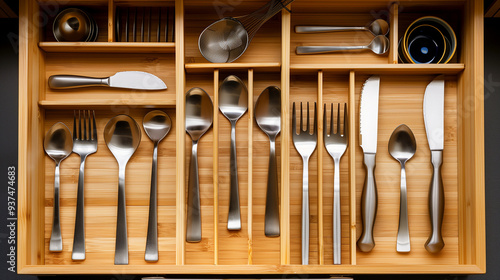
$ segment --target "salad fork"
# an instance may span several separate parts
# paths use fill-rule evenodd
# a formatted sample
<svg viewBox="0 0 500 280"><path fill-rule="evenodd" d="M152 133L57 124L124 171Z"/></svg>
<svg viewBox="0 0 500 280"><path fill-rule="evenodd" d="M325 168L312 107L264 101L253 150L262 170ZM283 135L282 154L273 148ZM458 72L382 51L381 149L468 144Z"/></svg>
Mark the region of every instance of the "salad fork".
<svg viewBox="0 0 500 280"><path fill-rule="evenodd" d="M303 177L302 200L302 264L307 265L309 261L309 191L308 168L309 159L316 148L317 144L317 124L316 103L314 103L314 119L313 132L310 134L309 104L307 101L307 119L306 128L303 127L303 118L302 101L300 108L300 118L298 135L296 131L296 117L295 102L293 103L292 118L292 130L293 142L297 152L301 155L303 162Z"/></svg>
<svg viewBox="0 0 500 280"><path fill-rule="evenodd" d="M347 107L347 106L344 102L344 113L343 132L341 132L340 119L340 104L338 104L337 113L337 130L335 134L334 129L334 122L333 103L331 104L330 127L330 133L327 132L327 112L326 103L324 106L323 133L325 148L333 159L334 163L334 185L333 208L333 260L334 264L341 264L341 224L340 201L340 160L346 150L348 143Z"/></svg>
<svg viewBox="0 0 500 280"><path fill-rule="evenodd" d="M76 215L74 237L72 256L72 260L85 260L85 233L84 210L84 177L85 161L88 155L95 153L97 150L97 132L95 118L95 112L88 110L87 113L84 109L83 111L78 111L78 123L77 120L77 114L74 110L73 141L73 152L80 155L81 160L79 172ZM91 123L91 116L92 118L92 126ZM82 127L82 122L83 124L83 130Z"/></svg>

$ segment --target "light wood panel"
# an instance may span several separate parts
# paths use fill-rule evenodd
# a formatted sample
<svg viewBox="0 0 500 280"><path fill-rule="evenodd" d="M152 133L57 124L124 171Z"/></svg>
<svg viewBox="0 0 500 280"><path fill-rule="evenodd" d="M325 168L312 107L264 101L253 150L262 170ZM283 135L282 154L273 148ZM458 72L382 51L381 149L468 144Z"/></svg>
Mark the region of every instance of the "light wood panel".
<svg viewBox="0 0 500 280"><path fill-rule="evenodd" d="M146 44L138 42L40 42L39 44L40 48L46 52L61 53L69 52L82 53L82 52L97 53L175 53L175 43L170 42L164 43L166 42Z"/></svg>

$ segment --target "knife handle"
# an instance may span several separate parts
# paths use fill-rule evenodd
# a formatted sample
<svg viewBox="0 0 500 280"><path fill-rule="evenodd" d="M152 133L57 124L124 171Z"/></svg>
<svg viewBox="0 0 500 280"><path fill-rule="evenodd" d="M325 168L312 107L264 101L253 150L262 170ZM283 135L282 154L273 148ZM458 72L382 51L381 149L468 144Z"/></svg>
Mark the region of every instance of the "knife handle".
<svg viewBox="0 0 500 280"><path fill-rule="evenodd" d="M368 154L364 153L364 164L367 172L364 184L361 200L362 233L360 237L357 242L359 249L363 252L370 252L375 245L373 234L373 229L374 227L377 209L377 191L376 187L374 174L376 158L375 159L376 154Z"/></svg>
<svg viewBox="0 0 500 280"><path fill-rule="evenodd" d="M431 160L433 167L433 173L429 193L429 211L431 226L431 234L425 244L425 249L431 253L437 253L444 247L444 243L441 230L444 212L444 191L441 173L441 166L443 157L443 153L440 149L436 151L431 151Z"/></svg>
<svg viewBox="0 0 500 280"><path fill-rule="evenodd" d="M109 86L109 78L97 78L81 76L73 75L54 75L49 77L48 83L50 88L55 89L62 89L77 88L89 86Z"/></svg>

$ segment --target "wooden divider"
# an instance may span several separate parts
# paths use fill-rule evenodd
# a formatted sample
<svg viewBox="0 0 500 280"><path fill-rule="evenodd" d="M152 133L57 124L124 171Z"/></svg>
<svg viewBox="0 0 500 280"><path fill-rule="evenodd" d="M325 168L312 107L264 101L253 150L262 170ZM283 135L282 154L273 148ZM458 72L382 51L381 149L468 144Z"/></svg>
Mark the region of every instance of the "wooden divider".
<svg viewBox="0 0 500 280"><path fill-rule="evenodd" d="M247 199L248 203L248 255L248 263L249 265L253 264L253 199L253 141L250 141L253 139L254 115L253 96L254 88L253 84L254 71L251 67L248 70L248 105L248 119L249 117L248 126L248 132L247 136L249 140L248 143L248 195Z"/></svg>
<svg viewBox="0 0 500 280"><path fill-rule="evenodd" d="M318 77L317 80L318 84L317 97L317 106L318 110L317 114L318 118L317 143L317 168L318 172L317 176L318 194L317 192L318 200L318 215L318 244L319 248L318 252L319 264L322 265L324 264L324 241L323 232L324 230L323 221L323 157L324 146L323 139L323 131L324 129L322 120L324 118L322 109L323 105L323 71L319 69L317 73Z"/></svg>
<svg viewBox="0 0 500 280"><path fill-rule="evenodd" d="M357 139L359 134L358 127L359 120L356 111L357 106L355 92L355 78L356 76L354 71L350 71L349 76L349 100L348 104L349 120L349 131L350 131L348 143L350 148L348 151L349 159L349 189L350 211L349 219L350 229L350 261L351 265L356 265L356 243L357 239L356 222L356 183L356 148Z"/></svg>

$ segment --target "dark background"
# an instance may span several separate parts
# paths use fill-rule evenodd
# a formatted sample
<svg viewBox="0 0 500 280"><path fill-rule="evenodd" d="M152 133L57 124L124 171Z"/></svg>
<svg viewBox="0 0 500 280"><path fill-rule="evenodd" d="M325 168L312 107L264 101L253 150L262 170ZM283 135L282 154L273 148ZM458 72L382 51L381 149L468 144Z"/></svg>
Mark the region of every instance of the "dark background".
<svg viewBox="0 0 500 280"><path fill-rule="evenodd" d="M485 160L486 182L486 207L487 273L483 275L457 276L449 275L360 275L352 277L357 280L385 279L390 280L402 279L411 280L423 279L432 280L480 280L484 279L495 280L500 279L500 237L500 222L498 218L500 195L500 171L500 150L496 146L500 141L500 71L500 18L485 19L484 43L485 47L484 99L485 111ZM9 166L15 166L17 171L18 109L18 19L0 19L0 120L0 170L6 173ZM85 279L100 280L132 280L141 279L141 276L125 275L93 276L48 276L40 277L20 275L8 271L7 256L10 245L7 242L9 232L7 226L7 192L6 187L0 193L0 280L55 280L68 279L81 280ZM17 1L11 0L5 0L14 11L18 12ZM277 278L293 278L298 279L305 278L308 276L289 275L287 276L277 276ZM270 276L262 276L256 275L249 278L270 278ZM493 0L485 0L485 8L487 8ZM170 278L187 278L184 276L170 275ZM237 275L227 275L222 278L237 278ZM316 276L313 278L328 278L330 275ZM204 278L201 276L192 276L192 278Z"/></svg>

